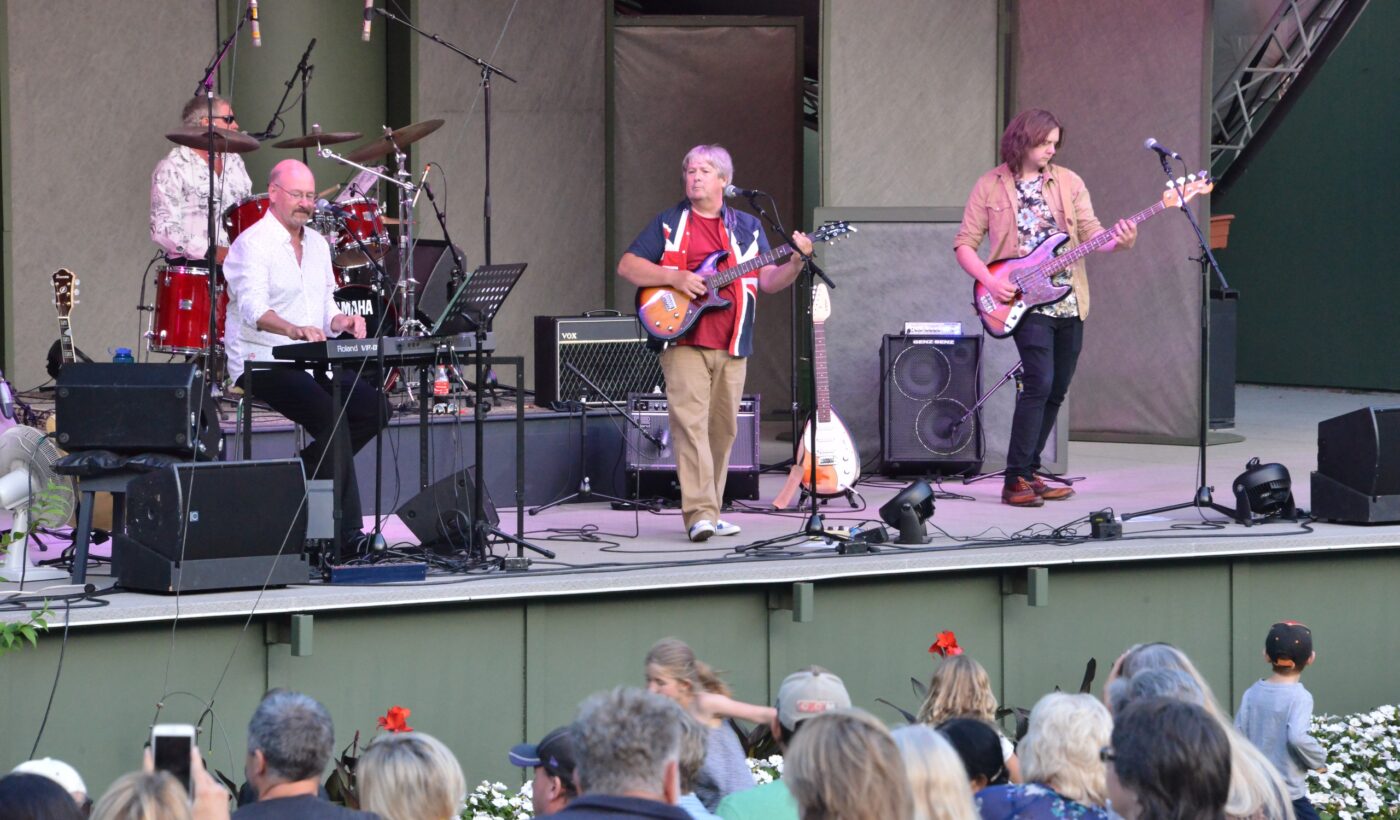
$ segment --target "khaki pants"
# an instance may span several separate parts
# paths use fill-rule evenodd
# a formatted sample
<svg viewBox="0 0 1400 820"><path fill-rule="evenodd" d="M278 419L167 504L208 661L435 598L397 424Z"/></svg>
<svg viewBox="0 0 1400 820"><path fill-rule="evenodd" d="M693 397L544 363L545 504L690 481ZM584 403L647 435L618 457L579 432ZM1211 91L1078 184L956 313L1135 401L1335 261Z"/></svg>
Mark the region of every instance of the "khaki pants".
<svg viewBox="0 0 1400 820"><path fill-rule="evenodd" d="M661 354L660 361L666 381L672 450L675 454L686 530L702 519L717 522L722 503L731 449L737 433L738 412L745 382L747 359L730 356L727 351L686 346L671 346Z"/></svg>

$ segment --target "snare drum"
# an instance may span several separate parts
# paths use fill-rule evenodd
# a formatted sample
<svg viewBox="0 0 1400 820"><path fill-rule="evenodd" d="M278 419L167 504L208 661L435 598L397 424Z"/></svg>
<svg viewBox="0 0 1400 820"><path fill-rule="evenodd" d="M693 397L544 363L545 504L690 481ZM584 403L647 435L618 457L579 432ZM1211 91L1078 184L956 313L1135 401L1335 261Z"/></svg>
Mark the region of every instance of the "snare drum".
<svg viewBox="0 0 1400 820"><path fill-rule="evenodd" d="M365 198L352 198L336 204L348 213L341 225L332 218L323 230L319 222L316 227L331 241L334 266L347 270L371 265L371 261L379 261L388 252L390 245L389 239L376 202ZM363 252L356 241L356 237L364 246Z"/></svg>
<svg viewBox="0 0 1400 820"><path fill-rule="evenodd" d="M227 208L223 215L223 224L227 232L230 246L238 235L261 219L266 213L270 204L269 195L265 193L249 197Z"/></svg>
<svg viewBox="0 0 1400 820"><path fill-rule="evenodd" d="M189 266L162 266L157 270L155 307L150 330L146 333L150 352L178 354L196 354L204 352L207 346L209 319L209 282L207 269ZM217 284L216 345L221 348L228 298L221 275Z"/></svg>

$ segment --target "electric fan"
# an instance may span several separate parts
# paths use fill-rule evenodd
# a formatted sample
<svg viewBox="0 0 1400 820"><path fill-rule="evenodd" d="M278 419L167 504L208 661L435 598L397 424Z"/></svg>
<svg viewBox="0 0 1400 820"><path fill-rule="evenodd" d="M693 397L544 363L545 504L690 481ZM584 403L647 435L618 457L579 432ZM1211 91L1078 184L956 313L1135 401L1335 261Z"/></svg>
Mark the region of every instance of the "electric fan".
<svg viewBox="0 0 1400 820"><path fill-rule="evenodd" d="M29 581L46 581L67 578L69 573L52 568L35 566L28 561L29 531L37 527L55 527L63 525L72 515L74 504L73 478L56 474L53 466L60 456L56 446L41 432L28 426L17 426L0 433L0 505L11 512L13 520L12 531L18 537L9 546L0 569L0 580L12 582ZM41 509L33 510L34 502L42 500Z"/></svg>

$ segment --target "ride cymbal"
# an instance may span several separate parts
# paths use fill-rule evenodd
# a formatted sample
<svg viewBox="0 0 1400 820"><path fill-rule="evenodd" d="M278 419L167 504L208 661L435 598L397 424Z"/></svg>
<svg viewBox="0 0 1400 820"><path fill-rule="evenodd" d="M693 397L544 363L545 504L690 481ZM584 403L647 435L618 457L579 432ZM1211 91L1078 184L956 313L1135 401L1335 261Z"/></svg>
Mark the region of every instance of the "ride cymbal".
<svg viewBox="0 0 1400 820"><path fill-rule="evenodd" d="M390 131L383 136L358 148L345 156L352 162L362 163L388 154L394 151L396 146L399 151L424 138L439 129L445 122L441 119L432 119L418 122Z"/></svg>
<svg viewBox="0 0 1400 820"><path fill-rule="evenodd" d="M256 139L240 132L214 127L212 131L213 135L213 151L220 153L232 153L241 154L257 150L260 146ZM199 150L210 150L210 137L209 130L202 126L191 126L169 132L165 135L168 140L180 145Z"/></svg>
<svg viewBox="0 0 1400 820"><path fill-rule="evenodd" d="M313 133L297 137L290 138L274 143L273 147L281 149L290 149L309 148L342 143L351 141L361 138L364 134L355 131L337 132L321 132L313 130Z"/></svg>

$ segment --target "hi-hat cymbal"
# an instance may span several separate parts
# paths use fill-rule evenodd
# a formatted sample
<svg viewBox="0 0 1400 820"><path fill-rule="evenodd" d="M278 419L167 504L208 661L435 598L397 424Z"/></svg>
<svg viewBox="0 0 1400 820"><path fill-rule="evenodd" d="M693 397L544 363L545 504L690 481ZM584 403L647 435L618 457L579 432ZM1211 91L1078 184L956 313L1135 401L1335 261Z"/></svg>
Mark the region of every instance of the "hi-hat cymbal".
<svg viewBox="0 0 1400 820"><path fill-rule="evenodd" d="M361 138L364 134L355 131L339 132L322 132L315 131L307 135L285 139L273 144L273 147L283 149L293 149L317 147L323 145L331 145L350 141Z"/></svg>
<svg viewBox="0 0 1400 820"><path fill-rule="evenodd" d="M383 156L393 151L396 147L400 150L422 139L439 129L445 122L441 119L433 119L411 124L395 130L349 153L346 157L349 161L360 163Z"/></svg>
<svg viewBox="0 0 1400 820"><path fill-rule="evenodd" d="M213 151L220 153L246 153L259 149L259 144L257 140L245 134L221 128L213 127ZM208 130L201 126L192 126L179 129L165 134L166 138L177 144L199 150L209 150L210 142Z"/></svg>

